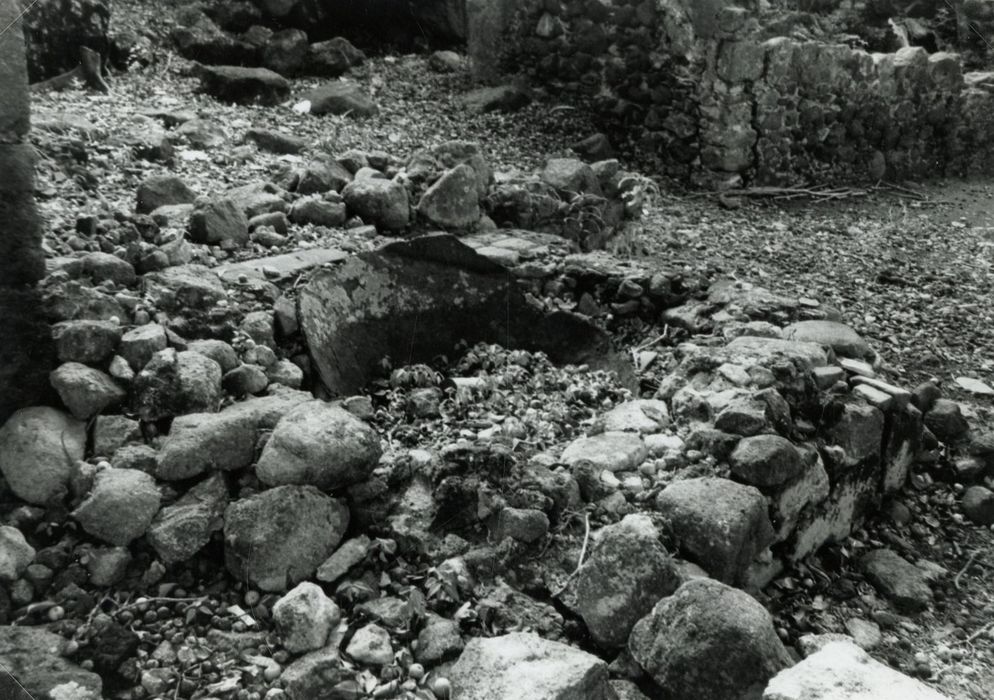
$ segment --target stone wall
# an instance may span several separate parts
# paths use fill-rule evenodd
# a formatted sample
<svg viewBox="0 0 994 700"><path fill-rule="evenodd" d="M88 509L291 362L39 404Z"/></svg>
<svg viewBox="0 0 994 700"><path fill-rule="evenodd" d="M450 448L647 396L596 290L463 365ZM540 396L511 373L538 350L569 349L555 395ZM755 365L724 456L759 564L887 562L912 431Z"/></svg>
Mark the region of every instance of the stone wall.
<svg viewBox="0 0 994 700"><path fill-rule="evenodd" d="M47 380L47 365L44 361L49 332L46 326L37 320L34 314L40 306L32 285L43 276L45 267L41 247L41 233L33 199L33 150L27 139L30 122L24 42L19 27L0 35L0 129L0 196L0 318L3 322L0 332L0 420L5 419L17 406L38 402ZM17 3L3 2L0 6L0 27L10 25L17 13Z"/></svg>
<svg viewBox="0 0 994 700"><path fill-rule="evenodd" d="M870 53L845 46L765 37L752 10L722 2L692 3L685 0L522 0L509 27L504 69L524 72L559 96L567 96L596 112L613 141L646 159L658 161L660 171L708 184L777 184L973 175L994 170L994 146L988 137L994 122L994 73L964 73L959 55L910 47L891 54Z"/></svg>

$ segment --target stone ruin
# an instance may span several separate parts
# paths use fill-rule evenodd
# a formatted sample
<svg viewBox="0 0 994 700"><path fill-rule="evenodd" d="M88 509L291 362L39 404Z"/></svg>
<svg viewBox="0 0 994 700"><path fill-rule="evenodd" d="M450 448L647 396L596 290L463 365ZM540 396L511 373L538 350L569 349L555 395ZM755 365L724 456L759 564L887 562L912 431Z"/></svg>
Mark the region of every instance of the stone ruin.
<svg viewBox="0 0 994 700"><path fill-rule="evenodd" d="M32 199L23 50L14 32L0 42L0 85L15 98L0 105L2 188L3 315L12 322L2 341L4 424L0 431L0 472L19 505L0 529L0 591L28 617L37 596L51 596L62 612L81 618L100 609L91 593L127 583L152 590L171 575L219 568L242 587L254 615L273 622L286 655L273 674L291 700L318 698L330 685L344 697L359 692L340 656L377 669L394 663L390 629L415 621L416 663L406 664L408 690L423 688L426 668L436 698L511 698L522 685L541 685L555 698L640 698L639 688L667 687L686 696L787 698L819 673L928 698L928 690L838 641L795 666L765 609L737 588L759 590L784 569L849 534L905 483L912 465L952 452L976 478L994 467L994 440L972 433L959 407L928 383L909 391L880 379L881 358L832 309L814 300L783 297L743 282L701 280L679 269L648 268L601 252L570 253L560 234L506 229L417 238L362 255L311 259L289 255L294 274L270 273L274 259L232 265L217 272L172 257L174 244L139 274L128 260L94 254L56 262L42 298L32 287L44 272ZM487 609L509 623L567 639L566 610L593 653L524 632L488 639L466 634L455 619L413 612L399 594L366 600L343 613L320 585L348 593L348 575L383 553L430 565L438 582L459 591L534 556L581 509L607 522L575 572L550 568L541 586L555 606L501 582L488 592ZM135 667L106 649L137 644L109 614L98 629L85 627L73 651L51 652L64 641L37 626L0 628L0 656L38 697L100 698L105 677L134 676ZM515 442L532 437L514 421L467 425L457 441L431 445L443 407L502 405L502 389L526 392L548 385L576 396L592 419L537 450L515 450ZM605 332L589 320L608 316L677 328L683 341L637 352L639 366L659 365L653 398L633 398L633 377L594 371L594 390L569 384L577 370L555 368L548 358L619 370ZM386 392L414 426L380 435L371 398L354 394L374 385L384 353L412 363L429 361L459 338L470 346L444 377L422 364L394 368ZM866 575L901 612L922 609L933 595L912 564L891 552L873 551L860 560ZM55 546L36 551L24 538L49 515L78 527L80 563ZM207 635L224 665L268 639L252 632L212 629ZM187 211L200 246L220 245L225 216ZM141 291L156 315L97 291L80 280L115 279L115 288ZM748 71L755 45L723 43L714 58L742 50L746 56L725 66ZM225 201L247 236L250 199ZM160 667L138 674L142 688L169 688ZM545 562L578 561L575 550L556 543ZM274 185L253 192L285 210L284 192ZM368 199L321 200L340 215ZM374 620L343 638L341 621ZM446 165L482 176L486 163ZM183 613L209 622L219 615L191 607ZM585 179L619 175L607 165ZM100 645L108 629L127 638ZM285 192L297 204L309 194ZM560 401L535 392L532 401Z"/></svg>
<svg viewBox="0 0 994 700"><path fill-rule="evenodd" d="M524 74L558 94L581 101L601 117L609 135L675 176L711 185L819 183L973 175L990 172L994 107L994 76L988 72L964 72L959 55L910 47L891 53L872 53L844 45L769 36L752 4L671 0L591 2L522 0L505 28L505 69Z"/></svg>

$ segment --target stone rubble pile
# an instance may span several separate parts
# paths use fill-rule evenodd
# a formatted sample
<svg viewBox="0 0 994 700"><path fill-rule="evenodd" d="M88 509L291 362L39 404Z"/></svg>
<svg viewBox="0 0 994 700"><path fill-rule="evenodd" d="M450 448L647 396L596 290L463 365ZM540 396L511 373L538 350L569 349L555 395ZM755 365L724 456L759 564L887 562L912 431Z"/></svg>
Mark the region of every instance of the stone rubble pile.
<svg viewBox="0 0 994 700"><path fill-rule="evenodd" d="M140 274L115 255L91 253L63 262L48 282L74 291L52 295L63 318L53 329L60 362L50 378L63 406L18 410L0 430L0 473L21 505L6 516L0 568L11 607L52 599L64 614L94 605L90 592L126 581L160 582L176 574L184 586L196 586L194 573L213 559L241 587L254 617L272 623L282 660L266 657L265 697L313 698L325 682L344 690L357 687L343 660L370 670L370 688L471 697L514 697L513 683L526 676L541 698L634 697L656 685L719 698L753 697L794 664L765 609L740 589L756 590L827 542L843 540L906 480L911 467L950 450L976 482L989 472L989 435L972 433L961 409L929 384L907 390L880 379L880 358L833 310L814 301L785 298L745 283L718 281L706 287L676 271L651 271L595 253L562 256L538 233L502 232L512 258L468 237L546 303L594 315L656 317L684 330L689 341L652 351L661 376L654 398L635 398L609 373L554 368L542 354L477 345L444 374L422 365L397 369L372 385L372 396L325 402L300 389L312 376L306 355L283 356L300 342L296 305L265 280L224 282L208 268L188 264ZM560 548L552 534L585 507L596 524L589 553L574 578L576 551L559 552L540 578L581 620L605 660L572 648L561 613L492 577L521 565L538 547ZM890 550L876 550L859 562L867 578L898 611L911 614L930 604L931 590L920 569ZM558 642L518 633L483 641L451 604L475 594L508 624L515 618ZM402 575L381 594L375 561L380 551L432 567L420 585ZM124 656L110 671L138 679L149 694L181 682L164 667L136 666ZM36 547L34 525L55 517L79 529L60 543ZM964 513L983 523L994 495L977 482L964 496ZM83 657L92 669L101 632L78 627ZM194 655L202 643L193 638L170 643ZM776 679L766 694L795 692ZM193 603L182 609L192 621L200 614ZM530 271L536 263L549 266L542 277Z"/></svg>

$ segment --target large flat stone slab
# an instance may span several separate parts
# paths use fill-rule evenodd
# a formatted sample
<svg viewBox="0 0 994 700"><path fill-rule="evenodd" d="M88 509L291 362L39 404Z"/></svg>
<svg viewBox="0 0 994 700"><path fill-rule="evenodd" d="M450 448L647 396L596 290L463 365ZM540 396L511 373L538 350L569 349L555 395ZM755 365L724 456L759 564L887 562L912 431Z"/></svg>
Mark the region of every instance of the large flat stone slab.
<svg viewBox="0 0 994 700"><path fill-rule="evenodd" d="M293 276L326 264L341 262L348 258L349 254L341 250L332 248L315 248L219 266L216 270L223 281L229 283L236 283L242 275L256 279L267 279Z"/></svg>

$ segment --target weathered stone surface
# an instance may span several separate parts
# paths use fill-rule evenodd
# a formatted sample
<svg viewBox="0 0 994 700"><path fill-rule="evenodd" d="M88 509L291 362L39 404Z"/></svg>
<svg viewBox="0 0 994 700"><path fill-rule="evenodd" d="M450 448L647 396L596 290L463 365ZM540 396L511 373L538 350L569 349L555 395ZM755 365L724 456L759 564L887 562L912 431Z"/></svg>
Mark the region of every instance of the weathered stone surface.
<svg viewBox="0 0 994 700"><path fill-rule="evenodd" d="M280 677L280 683L288 698L303 700L320 700L328 694L329 688L335 688L337 683L348 676L343 672L343 660L339 648L334 645L329 645L318 650L305 654L286 666Z"/></svg>
<svg viewBox="0 0 994 700"><path fill-rule="evenodd" d="M289 217L294 223L303 224L310 224L329 227L340 227L345 223L347 216L345 203L329 201L320 196L314 196L301 198L294 203L290 210Z"/></svg>
<svg viewBox="0 0 994 700"><path fill-rule="evenodd" d="M236 397L240 397L262 393L268 386L269 380L263 367L255 364L243 364L225 373L222 378L222 386L225 392Z"/></svg>
<svg viewBox="0 0 994 700"><path fill-rule="evenodd" d="M649 517L641 515L627 515L620 523L607 526L599 532L597 542L580 571L577 581L577 602L580 613L596 642L606 648L623 646L636 622L646 615L660 599L673 593L680 584L680 577L669 555L660 542L659 533Z"/></svg>
<svg viewBox="0 0 994 700"><path fill-rule="evenodd" d="M776 633L771 616L761 604L744 592L710 579L696 579L683 584L673 595L660 601L649 614L635 625L628 643L628 649L636 661L660 686L679 698L712 698L716 700L746 700L757 697L772 677L793 663Z"/></svg>
<svg viewBox="0 0 994 700"><path fill-rule="evenodd" d="M170 32L170 36L182 57L205 64L237 66L255 64L258 60L259 48L251 41L246 40L244 36L238 37L222 30L214 21L203 14L199 12L196 17L184 22L185 26L177 26Z"/></svg>
<svg viewBox="0 0 994 700"><path fill-rule="evenodd" d="M408 225L410 218L410 206L407 191L400 183L393 180L370 178L354 181L345 186L342 193L349 212L362 218L364 222L375 225L380 231L400 231Z"/></svg>
<svg viewBox="0 0 994 700"><path fill-rule="evenodd" d="M288 207L285 191L273 183L262 181L255 181L247 184L229 189L224 192L224 197L235 201L249 219L263 214L285 212Z"/></svg>
<svg viewBox="0 0 994 700"><path fill-rule="evenodd" d="M73 416L81 420L87 420L107 408L121 403L127 396L126 391L104 372L77 362L66 362L51 373L51 382L64 404Z"/></svg>
<svg viewBox="0 0 994 700"><path fill-rule="evenodd" d="M228 502L228 492L223 476L219 474L208 478L196 485L176 502L161 509L148 529L147 538L163 563L168 566L189 559L208 543L212 534L223 528L222 517Z"/></svg>
<svg viewBox="0 0 994 700"><path fill-rule="evenodd" d="M345 115L355 118L363 118L375 116L379 111L377 106L361 86L353 83L339 81L319 86L304 94L302 99L310 102L310 113L316 115L330 114L337 115Z"/></svg>
<svg viewBox="0 0 994 700"><path fill-rule="evenodd" d="M782 358L793 359L812 367L826 366L828 360L824 349L817 343L766 337L740 336L733 339L725 349L740 362L750 360L759 361L765 364Z"/></svg>
<svg viewBox="0 0 994 700"><path fill-rule="evenodd" d="M648 457L648 449L642 439L637 433L619 432L606 432L595 435L576 439L563 451L560 461L569 466L574 466L581 461L590 462L594 467L614 472L634 470Z"/></svg>
<svg viewBox="0 0 994 700"><path fill-rule="evenodd" d="M158 324L150 323L129 330L122 335L118 352L128 363L135 372L139 372L158 351L166 349L168 342L165 328Z"/></svg>
<svg viewBox="0 0 994 700"><path fill-rule="evenodd" d="M296 29L285 29L274 33L267 43L263 51L262 60L263 66L284 76L292 76L297 74L303 69L308 53L309 46L306 32Z"/></svg>
<svg viewBox="0 0 994 700"><path fill-rule="evenodd" d="M517 632L489 639L475 638L470 641L452 669L450 676L455 697L465 700L516 700L521 697L521 688L527 688L531 700L611 700L614 695L608 683L607 665L595 656L558 642L547 641L534 634Z"/></svg>
<svg viewBox="0 0 994 700"><path fill-rule="evenodd" d="M900 698L904 700L947 700L945 696L919 681L902 674L875 660L864 651L850 641L830 641L798 664L779 673L771 680L763 693L762 700L878 700L884 698Z"/></svg>
<svg viewBox="0 0 994 700"><path fill-rule="evenodd" d="M647 434L656 433L669 425L669 412L665 402L657 399L636 399L622 403L598 417L594 425L595 429L604 432L631 432Z"/></svg>
<svg viewBox="0 0 994 700"><path fill-rule="evenodd" d="M240 364L240 360L237 353L231 345L223 341L216 339L203 339L189 342L187 348L189 351L196 352L215 361L220 366L223 373L230 371Z"/></svg>
<svg viewBox="0 0 994 700"><path fill-rule="evenodd" d="M839 417L826 432L829 441L842 448L844 455L842 461L845 466L850 467L858 465L870 459L876 459L881 452L885 420L883 414L879 409L864 403L853 401L845 404Z"/></svg>
<svg viewBox="0 0 994 700"><path fill-rule="evenodd" d="M111 281L120 286L129 286L135 283L137 279L134 267L125 260L115 255L98 251L86 254L81 258L82 275L90 280L95 284Z"/></svg>
<svg viewBox="0 0 994 700"><path fill-rule="evenodd" d="M164 480L184 480L214 469L229 471L247 468L254 460L258 430L272 430L281 418L293 408L311 399L305 392L283 391L270 396L258 397L236 403L217 413L195 413L179 416L175 419L159 454L156 476Z"/></svg>
<svg viewBox="0 0 994 700"><path fill-rule="evenodd" d="M324 646L341 618L341 614L337 604L326 595L319 585L303 581L276 602L272 609L273 620L280 635L283 646L292 653L301 653L315 650Z"/></svg>
<svg viewBox="0 0 994 700"><path fill-rule="evenodd" d="M223 280L233 283L243 276L253 279L262 280L266 279L266 270L274 270L282 277L289 277L320 266L344 260L349 257L344 251L334 248L312 248L274 256L237 263L229 264L218 268Z"/></svg>
<svg viewBox="0 0 994 700"><path fill-rule="evenodd" d="M161 174L151 176L142 182L137 189L136 213L150 213L163 206L182 204L193 204L197 194L176 175Z"/></svg>
<svg viewBox="0 0 994 700"><path fill-rule="evenodd" d="M324 159L309 162L300 173L295 190L300 194L324 194L331 191L340 192L353 180L353 174L343 165L337 161Z"/></svg>
<svg viewBox="0 0 994 700"><path fill-rule="evenodd" d="M715 418L715 428L727 433L745 436L754 436L771 428L771 423L769 419L769 409L766 403L756 398L748 396L743 396L732 400L720 410Z"/></svg>
<svg viewBox="0 0 994 700"><path fill-rule="evenodd" d="M286 79L278 74L265 68L252 68L237 66L201 66L199 76L202 88L205 92L222 101L238 103L250 103L257 102L264 105L274 105L288 98L290 93L290 85Z"/></svg>
<svg viewBox="0 0 994 700"><path fill-rule="evenodd" d="M462 651L465 645L461 636L458 622L437 615L430 612L423 628L418 637L418 645L414 655L420 663L430 664L439 662Z"/></svg>
<svg viewBox="0 0 994 700"><path fill-rule="evenodd" d="M260 150L281 154L295 154L303 152L308 146L307 140L302 137L264 128L253 128L246 131L245 138L254 142Z"/></svg>
<svg viewBox="0 0 994 700"><path fill-rule="evenodd" d="M675 482L664 489L657 498L657 508L669 519L681 549L719 581L734 584L740 582L753 559L773 541L774 534L767 512L766 500L757 489L720 478L702 477Z"/></svg>
<svg viewBox="0 0 994 700"><path fill-rule="evenodd" d="M538 541L548 533L549 527L549 520L547 515L540 510L532 509L504 507L494 518L490 533L495 542L499 542L507 537L526 543L532 543Z"/></svg>
<svg viewBox="0 0 994 700"><path fill-rule="evenodd" d="M346 574L349 569L364 560L369 551L371 540L364 534L346 541L339 547L335 551L325 562L321 564L316 573L317 580L329 583L333 583Z"/></svg>
<svg viewBox="0 0 994 700"><path fill-rule="evenodd" d="M35 557L35 549L28 544L20 530L14 527L3 525L0 529L0 581L10 583L20 578Z"/></svg>
<svg viewBox="0 0 994 700"><path fill-rule="evenodd" d="M952 400L940 398L934 402L932 407L924 416L925 425L940 440L945 443L953 443L965 436L970 427L963 415L959 404Z"/></svg>
<svg viewBox="0 0 994 700"><path fill-rule="evenodd" d="M346 652L351 658L360 663L378 667L390 664L393 660L393 648L389 632L376 624L368 624L357 630L346 648Z"/></svg>
<svg viewBox="0 0 994 700"><path fill-rule="evenodd" d="M758 435L751 437L743 438L732 453L729 460L733 475L746 483L761 487L777 486L799 475L803 468L802 456L790 441L777 435Z"/></svg>
<svg viewBox="0 0 994 700"><path fill-rule="evenodd" d="M195 208L190 218L190 232L192 241L205 244L241 247L248 242L249 234L247 217L236 201L229 198L223 198L208 201Z"/></svg>
<svg viewBox="0 0 994 700"><path fill-rule="evenodd" d="M226 297L224 288L214 272L202 265L192 264L168 268L164 270L148 274L143 277L143 291L157 307L170 311L181 311L187 309L207 309Z"/></svg>
<svg viewBox="0 0 994 700"><path fill-rule="evenodd" d="M487 161L481 145L477 142L461 140L445 141L429 150L430 156L444 167L452 169L462 165L466 165L473 169L476 179L476 189L478 197L481 201L485 198L494 179L493 170ZM411 159L410 166L418 155L417 152Z"/></svg>
<svg viewBox="0 0 994 700"><path fill-rule="evenodd" d="M0 429L0 470L11 489L22 500L35 505L46 505L51 501L65 496L74 463L83 458L86 445L86 424L58 410L47 407L32 407L16 411Z"/></svg>
<svg viewBox="0 0 994 700"><path fill-rule="evenodd" d="M101 677L96 673L82 669L64 656L65 638L40 626L20 626L2 625L0 629L0 662L6 673L17 679L17 685L9 690L23 690L27 693L22 697L35 699L52 698L50 691L59 686L77 685L71 697L81 700L96 700L102 697L103 687ZM7 690L6 686L0 681L0 690ZM11 700L23 700L20 696L14 695Z"/></svg>
<svg viewBox="0 0 994 700"><path fill-rule="evenodd" d="M363 480L368 477L376 465L381 453L381 447L377 433L365 423L338 406L315 400L300 405L288 412L277 424L258 461L255 472L262 482L269 485L308 484L326 491L338 489Z"/></svg>
<svg viewBox="0 0 994 700"><path fill-rule="evenodd" d="M784 331L784 337L789 340L817 343L831 348L837 355L858 359L872 357L873 353L866 341L847 325L833 321L812 320L799 322L786 327Z"/></svg>
<svg viewBox="0 0 994 700"><path fill-rule="evenodd" d="M970 486L965 492L962 499L962 508L964 513L970 520L979 525L986 526L994 524L994 492L983 486Z"/></svg>
<svg viewBox="0 0 994 700"><path fill-rule="evenodd" d="M343 537L349 523L349 510L343 503L326 496L311 486L280 486L228 505L224 515L225 561L229 572L238 579L247 581L265 591L281 591L312 575L320 564L329 557Z"/></svg>
<svg viewBox="0 0 994 700"><path fill-rule="evenodd" d="M156 353L136 377L133 387L136 411L143 420L149 421L191 413L217 411L221 400L221 370L216 362L198 353L190 351L177 352L171 348Z"/></svg>
<svg viewBox="0 0 994 700"><path fill-rule="evenodd" d="M314 43L309 46L306 61L306 69L309 74L330 77L337 77L345 73L353 66L361 65L365 60L365 54L343 37L335 37L328 40Z"/></svg>
<svg viewBox="0 0 994 700"><path fill-rule="evenodd" d="M513 285L508 284L507 270L479 255L450 235L431 235L387 245L376 251L353 256L333 270L317 272L300 292L300 324L321 379L334 395L351 395L368 383L377 370L377 362L365 349L378 346L386 355L407 357L415 363L449 351L461 338L469 342L498 342L529 350L544 350L554 362L586 363L593 367L618 369L623 381L631 381L630 363L612 352L605 334L573 314L557 313L547 315L536 310Z"/></svg>
<svg viewBox="0 0 994 700"><path fill-rule="evenodd" d="M127 547L96 547L89 551L86 566L90 584L100 587L110 586L120 582L126 575L128 567L132 561L132 557Z"/></svg>
<svg viewBox="0 0 994 700"><path fill-rule="evenodd" d="M146 473L131 469L110 469L101 470L96 476L92 490L85 500L71 513L87 533L112 544L122 546L143 535L159 510L161 497L153 478Z"/></svg>
<svg viewBox="0 0 994 700"><path fill-rule="evenodd" d="M579 159L571 158L554 158L547 162L542 173L542 179L563 195L569 197L584 193L601 195L602 191L597 177L590 166Z"/></svg>
<svg viewBox="0 0 994 700"><path fill-rule="evenodd" d="M108 321L76 320L58 323L51 327L56 350L59 360L63 362L74 362L88 364L99 364L106 360L114 353L122 336L121 326Z"/></svg>
<svg viewBox="0 0 994 700"><path fill-rule="evenodd" d="M927 607L932 599L932 592L924 572L890 549L878 549L867 553L860 559L859 564L867 577L882 594L893 602L899 609L909 612L917 612Z"/></svg>
<svg viewBox="0 0 994 700"><path fill-rule="evenodd" d="M442 175L422 196L417 207L418 214L430 224L446 229L463 229L474 225L479 221L481 213L477 191L477 174L470 165L460 164Z"/></svg>

